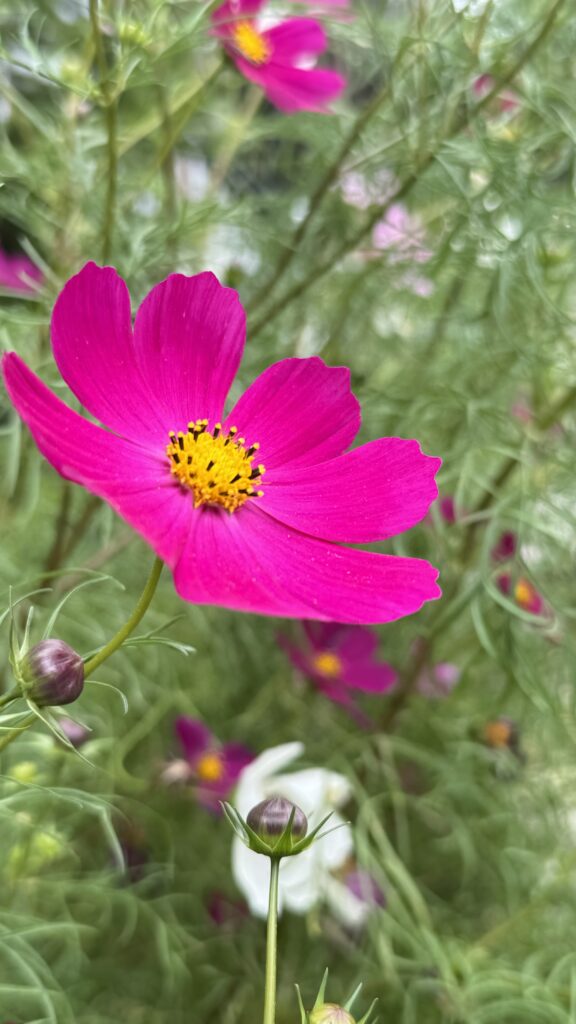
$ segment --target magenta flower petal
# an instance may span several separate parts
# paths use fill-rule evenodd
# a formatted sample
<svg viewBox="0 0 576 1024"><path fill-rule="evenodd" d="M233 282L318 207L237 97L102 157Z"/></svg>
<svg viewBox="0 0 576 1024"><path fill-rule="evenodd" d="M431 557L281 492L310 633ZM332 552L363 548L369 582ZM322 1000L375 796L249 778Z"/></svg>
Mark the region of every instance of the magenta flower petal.
<svg viewBox="0 0 576 1024"><path fill-rule="evenodd" d="M175 586L184 599L198 603L231 606L244 611L303 618L313 618L355 623L370 623L390 621L417 611L425 601L440 597L440 591L436 583L437 571L427 561L377 554L338 547L286 528L257 508L246 504L237 514L226 518L208 511L194 518L194 526L175 572Z"/></svg>
<svg viewBox="0 0 576 1024"><path fill-rule="evenodd" d="M2 366L5 383L12 402L30 429L41 452L63 477L80 484L109 503L128 523L145 537L161 558L173 566L184 544L193 510L186 494L175 487L166 469L162 450L157 454L110 434L84 419L58 399L23 362L18 356L13 353L4 356Z"/></svg>
<svg viewBox="0 0 576 1024"><path fill-rule="evenodd" d="M250 18L259 12L266 0L227 0L213 12L212 17L213 22L216 26L220 23L230 23L243 18ZM229 26L226 26L226 31L229 32Z"/></svg>
<svg viewBox="0 0 576 1024"><path fill-rule="evenodd" d="M260 442L262 458L265 452L267 470L289 464L294 467L314 465L339 455L352 444L360 425L360 405L350 389L350 371L343 367L328 367L318 356L306 359L289 358L272 365L263 372L243 394L229 415L227 425L235 425L250 442Z"/></svg>
<svg viewBox="0 0 576 1024"><path fill-rule="evenodd" d="M235 743L223 744L221 751L226 768L226 772L228 780L232 784L236 781L243 769L254 760L254 754L247 748L241 744Z"/></svg>
<svg viewBox="0 0 576 1024"><path fill-rule="evenodd" d="M0 246L0 288L24 294L36 294L43 280L42 272L25 254L17 252L9 252Z"/></svg>
<svg viewBox="0 0 576 1024"><path fill-rule="evenodd" d="M342 659L347 661L356 660L368 660L374 653L378 645L378 636L374 631L360 626L352 626L341 629L341 635L337 646L338 652Z"/></svg>
<svg viewBox="0 0 576 1024"><path fill-rule="evenodd" d="M291 466L282 471L267 472L260 507L275 518L307 534L329 540L353 543L367 543L393 536L412 527L423 518L438 494L434 476L441 464L441 459L424 456L417 441L384 437L313 468L295 469Z"/></svg>
<svg viewBox="0 0 576 1024"><path fill-rule="evenodd" d="M158 400L149 383L141 374L135 358L129 292L124 282L112 267L101 268L89 262L81 271L67 282L57 299L51 320L51 333L54 356L63 378L85 408L113 430L135 440L162 443L172 424L163 423Z"/></svg>
<svg viewBox="0 0 576 1024"><path fill-rule="evenodd" d="M134 339L136 355L141 372L153 385L157 400L163 407L166 432L161 440L165 441L168 429L185 431L189 421L204 417L213 423L221 418L226 397L239 366L245 343L245 314L236 291L222 286L210 271L190 277L175 273L151 290L138 310L134 327Z"/></svg>
<svg viewBox="0 0 576 1024"><path fill-rule="evenodd" d="M208 749L213 744L213 738L211 732L200 720L192 718L188 716L182 716L177 718L174 726L176 734L182 747L186 759L192 762Z"/></svg>
<svg viewBox="0 0 576 1024"><path fill-rule="evenodd" d="M327 40L325 32L319 22L308 18L291 18L277 25L262 34L270 42L272 49L272 57L268 67L278 64L293 65L294 61L306 56L317 55L323 53L327 46Z"/></svg>
<svg viewBox="0 0 576 1024"><path fill-rule="evenodd" d="M234 55L235 63L245 77L262 88L270 102L286 113L294 113L301 111L325 113L330 102L343 92L347 84L347 80L337 72L321 69L305 69L278 64L272 59L268 64L254 65L240 57Z"/></svg>
<svg viewBox="0 0 576 1024"><path fill-rule="evenodd" d="M384 662L378 663L356 661L345 666L343 674L342 681L347 687L369 693L382 693L391 688L397 682L397 674L391 666Z"/></svg>

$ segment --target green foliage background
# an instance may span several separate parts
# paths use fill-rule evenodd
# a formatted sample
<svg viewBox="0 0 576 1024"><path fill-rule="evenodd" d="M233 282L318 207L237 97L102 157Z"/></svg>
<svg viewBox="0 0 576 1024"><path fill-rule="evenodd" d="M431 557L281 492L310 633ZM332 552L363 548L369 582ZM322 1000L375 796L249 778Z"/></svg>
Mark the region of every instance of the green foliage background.
<svg viewBox="0 0 576 1024"><path fill-rule="evenodd" d="M328 964L334 1000L342 998L362 979L366 1003L378 995L382 1020L395 1024L562 1024L576 1021L574 618L576 371L575 239L576 23L570 1L489 0L483 13L454 10L450 0L353 0L354 21L328 20L331 60L349 75L349 88L332 116L279 114L224 64L209 31L209 5L192 0L103 2L92 21L80 0L8 3L1 2L0 236L16 238L45 270L45 285L38 297L0 300L0 343L20 353L53 386L64 393L49 347L49 314L60 285L87 259L112 262L128 280L135 304L167 272L212 269L238 290L249 311L248 345L237 391L270 362L296 352L350 365L364 412L362 437L417 436L426 452L442 455L441 492L456 497L458 521L429 520L385 549L427 557L441 568L445 598L416 617L381 628L381 654L402 673L397 693L366 705L376 724L366 733L312 689L299 689L276 640L279 622L180 604L167 572L143 629L166 642L129 644L97 673L112 688L88 684L76 712L94 730L83 762L38 726L2 754L1 820L0 1013L7 1021L68 1024L254 1024L260 1013L264 936L261 922L248 918L230 932L216 929L206 908L212 890L237 898L230 872L230 834L184 791L166 791L158 781L161 764L176 751L171 727L177 713L199 715L222 739L243 741L256 750L297 738L305 741L307 762L344 771L354 782L353 822L359 859L386 889L388 907L374 913L363 936L351 938L324 908L282 921L278 1024L296 1022L295 980L310 1001ZM57 633L84 653L104 643L126 618L146 578L152 555L108 509L63 483L41 458L2 395L0 421L3 604L38 587L52 566L51 594L37 595L33 634L38 637L61 596L71 593L58 616ZM370 181L383 166L398 178L400 197L424 222L432 259L421 269L435 284L430 298L414 296L392 251L361 260L386 201L363 212L344 204L337 182L343 170L360 170ZM545 597L552 618L539 623L498 591L490 552L504 529L520 535L519 569ZM463 680L448 699L432 702L413 692L418 671L443 659L460 665ZM477 739L485 723L501 714L517 721L525 760L489 749ZM480 103L471 87L482 72L516 92L520 108L502 115L496 96ZM178 169L187 158L203 163L210 185L201 198L187 198L178 185ZM142 851L142 870L123 867L121 842ZM5 687L10 685L6 620L0 657ZM512 415L518 401L534 410L530 424Z"/></svg>

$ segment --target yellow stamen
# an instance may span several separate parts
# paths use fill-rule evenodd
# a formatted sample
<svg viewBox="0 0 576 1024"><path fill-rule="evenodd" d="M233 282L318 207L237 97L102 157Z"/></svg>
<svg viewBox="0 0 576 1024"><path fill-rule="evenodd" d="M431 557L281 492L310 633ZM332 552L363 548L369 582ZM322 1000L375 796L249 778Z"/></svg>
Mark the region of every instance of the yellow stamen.
<svg viewBox="0 0 576 1024"><path fill-rule="evenodd" d="M223 434L221 424L216 424L211 432L207 429L208 421L204 419L189 424L187 433L170 433L170 442L166 449L171 465L171 471L180 484L193 492L194 508L202 505L219 506L231 513L240 507L250 498L263 496L263 492L253 486L260 481L266 469L262 464L253 467L252 463L259 448L258 442L246 448L245 438L237 436L237 427L232 427Z"/></svg>
<svg viewBox="0 0 576 1024"><path fill-rule="evenodd" d="M195 767L196 774L201 781L206 782L216 782L220 781L224 773L224 766L221 756L216 752L207 752L200 757Z"/></svg>
<svg viewBox="0 0 576 1024"><path fill-rule="evenodd" d="M516 584L514 591L514 596L518 604L525 609L530 610L535 597L536 593L532 585L526 580L522 578Z"/></svg>
<svg viewBox="0 0 576 1024"><path fill-rule="evenodd" d="M232 35L234 44L241 54L252 63L258 65L264 64L269 60L272 51L269 43L250 21L240 21L232 27Z"/></svg>
<svg viewBox="0 0 576 1024"><path fill-rule="evenodd" d="M331 651L323 651L315 655L313 659L313 667L319 674L328 678L336 678L341 675L342 669L342 663L339 657Z"/></svg>
<svg viewBox="0 0 576 1024"><path fill-rule="evenodd" d="M486 724L483 731L483 737L486 743L491 747L500 749L508 746L512 737L512 731L510 723L500 720L496 720Z"/></svg>

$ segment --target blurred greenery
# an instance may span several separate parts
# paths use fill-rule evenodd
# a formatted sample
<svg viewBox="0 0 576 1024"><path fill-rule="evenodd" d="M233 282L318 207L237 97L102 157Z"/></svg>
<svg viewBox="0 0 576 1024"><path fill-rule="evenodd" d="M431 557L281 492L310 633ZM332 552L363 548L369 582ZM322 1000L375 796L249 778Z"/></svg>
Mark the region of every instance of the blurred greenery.
<svg viewBox="0 0 576 1024"><path fill-rule="evenodd" d="M190 0L128 0L88 5L82 0L0 1L0 244L26 252L45 274L38 293L0 297L0 345L21 354L59 394L66 394L48 347L50 310L62 283L88 259L113 262L130 284L134 305L165 274L211 269L239 291L249 313L248 344L235 395L269 363L295 352L349 365L363 409L362 440L390 434L418 438L426 452L442 455L441 492L457 504L453 523L437 507L422 525L382 549L426 557L441 568L445 598L414 617L380 628L381 653L401 674L396 692L364 702L374 727L364 730L311 686L298 684L276 637L298 626L181 603L167 571L139 634L171 641L127 645L98 671L72 712L93 731L79 758L38 725L2 753L1 816L0 1014L21 1024L209 1024L253 1024L261 1009L264 925L246 915L217 927L208 910L213 892L236 902L227 825L198 806L190 789L167 789L160 780L162 765L178 752L172 724L179 713L203 718L218 737L259 750L297 738L306 744L306 763L343 771L354 784L350 808L358 859L387 893L362 933L353 935L322 905L305 918L286 915L281 924L278 1024L298 1020L294 982L311 1001L328 964L333 999L343 999L360 980L389 1024L569 1024L576 1020L575 616L576 176L576 20L569 1L505 0L453 5L451 0L352 0L352 20L328 12L329 62L346 72L350 86L331 114L281 115L223 59L208 27L211 4ZM32 634L38 640L63 594L54 632L85 654L104 643L127 618L152 564L152 555L111 510L61 480L42 459L2 393L0 401L1 608L37 588ZM492 550L505 530L520 538L514 568L543 594L547 614L536 619L500 590ZM375 252L371 229L400 201L418 222L428 254L420 262L393 246ZM446 699L429 700L416 691L419 673L444 660L460 666L461 682ZM516 722L522 756L482 743L482 729L500 715ZM348 172L360 173L377 198L364 211L345 202L340 182ZM0 664L5 690L10 686L7 619L3 620ZM492 92L482 100L473 83L492 75ZM378 183L383 169L392 177L392 197ZM501 92L514 92L513 109L502 110ZM421 295L413 275L428 282Z"/></svg>

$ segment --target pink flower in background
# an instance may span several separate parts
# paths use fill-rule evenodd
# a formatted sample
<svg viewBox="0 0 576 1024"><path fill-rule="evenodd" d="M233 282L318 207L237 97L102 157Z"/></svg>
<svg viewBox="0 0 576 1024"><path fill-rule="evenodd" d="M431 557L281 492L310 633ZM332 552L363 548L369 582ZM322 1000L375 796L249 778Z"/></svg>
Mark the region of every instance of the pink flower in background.
<svg viewBox="0 0 576 1024"><path fill-rule="evenodd" d="M504 88L495 96L495 101L498 105L501 113L508 113L517 110L520 105L519 97L511 90ZM489 74L484 74L475 79L473 86L474 93L479 100L483 99L492 89L495 83L495 79Z"/></svg>
<svg viewBox="0 0 576 1024"><path fill-rule="evenodd" d="M513 558L517 550L518 542L516 533L512 531L504 531L491 551L491 557L494 562L503 562L508 561Z"/></svg>
<svg viewBox="0 0 576 1024"><path fill-rule="evenodd" d="M300 671L315 683L319 690L332 700L346 706L353 706L353 691L381 694L393 686L397 678L395 671L389 664L375 660L378 638L374 631L360 626L344 626L333 623L303 622L303 628L305 636L303 644L297 646L282 638L281 642L292 662Z"/></svg>
<svg viewBox="0 0 576 1024"><path fill-rule="evenodd" d="M108 431L85 419L55 396L14 352L3 357L3 372L9 395L43 453L60 474L103 498L148 542L173 571L176 589L185 600L263 614L355 623L390 621L417 611L425 601L438 598L437 571L426 561L342 547L341 543L366 544L404 532L422 519L438 493L434 479L441 460L424 455L416 441L385 437L347 452L359 429L360 413L347 368L327 366L318 358L281 360L264 371L224 416L224 403L243 354L246 318L236 292L221 286L213 274L173 275L153 289L142 303L132 328L128 289L114 269L89 264L66 284L55 305L51 325L53 352L61 373L83 407L107 425Z"/></svg>
<svg viewBox="0 0 576 1024"><path fill-rule="evenodd" d="M447 662L441 662L424 669L417 680L416 689L421 695L431 699L439 699L447 697L457 685L461 676L461 670L457 665Z"/></svg>
<svg viewBox="0 0 576 1024"><path fill-rule="evenodd" d="M342 197L345 203L360 209L366 209L375 204L384 204L400 184L392 172L385 168L381 168L370 178L360 172L351 170L342 175L339 185Z"/></svg>
<svg viewBox="0 0 576 1024"><path fill-rule="evenodd" d="M454 496L447 495L439 499L438 506L441 518L449 525L453 525L457 519L457 514Z"/></svg>
<svg viewBox="0 0 576 1024"><path fill-rule="evenodd" d="M40 269L23 253L9 252L0 247L0 288L24 294L36 294L43 279L43 275Z"/></svg>
<svg viewBox="0 0 576 1024"><path fill-rule="evenodd" d="M305 67L305 62L323 53L327 46L327 39L323 28L316 20L304 18L291 18L267 29L261 28L254 19L265 5L266 0L228 0L212 14L214 30L238 69L247 79L262 88L268 100L285 113L304 111L327 112L328 104L342 92L346 85L346 79L335 71Z"/></svg>
<svg viewBox="0 0 576 1024"><path fill-rule="evenodd" d="M510 573L505 573L498 576L496 582L498 587L503 594L510 596L521 609L536 616L543 616L546 612L546 606L542 596L528 579L520 577L514 582Z"/></svg>
<svg viewBox="0 0 576 1024"><path fill-rule="evenodd" d="M390 206L383 219L378 222L374 227L372 239L374 247L378 250L391 250L391 262L411 261L419 263L427 262L433 254L425 245L425 236L424 229L419 218L415 215L410 213L402 203L395 203Z"/></svg>
<svg viewBox="0 0 576 1024"><path fill-rule="evenodd" d="M209 809L219 813L219 802L228 798L237 781L242 770L253 760L254 756L248 749L238 743L220 744L207 727L199 720L185 716L176 719L175 730L183 750L184 759L171 762L167 765L162 774L163 781L167 783L177 782L193 783L199 802Z"/></svg>

